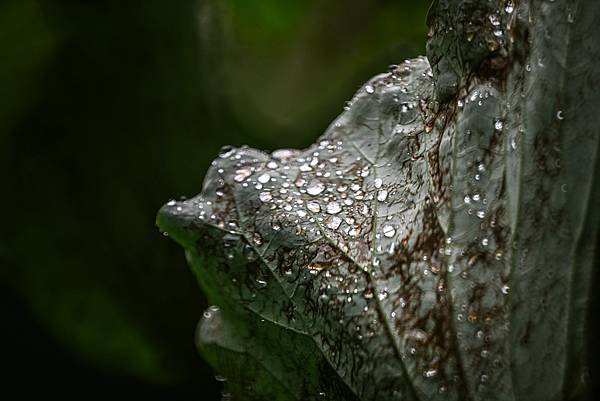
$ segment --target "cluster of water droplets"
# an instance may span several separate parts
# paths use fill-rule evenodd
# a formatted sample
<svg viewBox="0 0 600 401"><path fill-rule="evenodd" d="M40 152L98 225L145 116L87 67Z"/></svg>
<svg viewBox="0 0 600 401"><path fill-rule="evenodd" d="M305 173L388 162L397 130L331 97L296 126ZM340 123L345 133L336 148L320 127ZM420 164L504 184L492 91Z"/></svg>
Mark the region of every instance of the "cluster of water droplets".
<svg viewBox="0 0 600 401"><path fill-rule="evenodd" d="M439 156L435 153L443 132L435 129L426 96L411 95L410 80L417 76L425 93L432 94L431 71L423 58L392 67L391 71L367 83L347 105L345 114L339 117L316 145L304 151L282 149L268 154L248 148L224 148L214 163L202 196L184 202L170 202L167 207L191 217L199 225L218 229L202 239L205 252L222 253L231 283L240 289L227 290L260 316L260 322L274 322L303 332L308 322L319 327L322 338L336 338L336 343L318 342L322 352L345 376L355 374L346 366L334 361L348 353L376 375L378 367L367 362L376 354L382 365L395 366L399 376L404 369L418 372L421 380L438 383L440 394L448 391L458 374L452 349L453 325L464 323L478 325L488 318L464 302L451 312L448 276L470 279L469 271L489 258L500 262L505 255L497 242L494 197L487 188L493 166L491 161L482 156L468 163L468 189L461 194L459 213L463 213L480 228L472 245L466 245L460 237L445 236L439 224L436 208L445 196L438 195L430 177L440 175ZM483 109L493 96L492 89L481 87L458 99L457 109L461 111L474 105ZM474 329L483 339L478 354L482 360L488 358L491 332L483 326ZM505 129L503 117L490 120L492 134L500 137ZM371 102L386 114L368 114ZM282 297L284 301L267 307L273 296ZM506 297L510 288L505 283L497 290ZM457 182L443 191L458 192ZM479 133L465 132L466 136L476 137ZM487 371L482 376L482 383L487 381ZM210 319L210 308L203 318ZM387 146L399 151L389 152Z"/></svg>
<svg viewBox="0 0 600 401"><path fill-rule="evenodd" d="M362 343L361 352L375 352L381 341L372 343L369 339L385 337L390 328L398 336L396 346L389 346L390 357L400 363L393 349L404 342L405 325L417 324L417 309L421 295L396 276L399 263L413 264L410 259L403 263L396 260L399 251L411 258L412 248L420 247L417 237L424 217L422 209L431 207L428 202L416 203L409 198L426 199L427 164L420 150L423 135L432 132L432 126L422 126L423 102L409 93L406 84L416 68L420 79L430 83L432 76L424 58L391 68L391 72L365 85L360 94L347 105L347 114L360 103L382 98L390 104L391 112L386 121L375 119L368 143L358 143L344 133L357 122L340 117L316 146L305 151L279 150L269 155L246 148L224 148L214 165L211 183L195 204L198 220L230 233L222 236L226 259L234 263L240 253L249 262L262 262L279 273L259 272L249 281L238 276L236 283L251 282L253 291L266 291L283 283L313 289L318 313L338 317L339 327L332 329L336 336L348 336ZM436 377L440 358L432 351L425 351L430 340L427 335L402 351L403 358L411 358L416 369L421 369L424 380ZM433 249L418 250L416 264L401 269L415 270L437 289L441 271L437 257L429 257ZM399 135L399 140L407 141L408 164L401 158L402 166L396 165L395 154L386 155L385 148L373 152L368 146L384 147L390 138L372 136L383 130L383 136ZM293 257L271 254L273 241L294 245ZM399 173L401 169L414 171L418 179L408 185L410 179ZM334 360L341 351L324 345L324 353ZM260 300L263 296L252 294L251 299ZM246 242L242 249L237 243Z"/></svg>

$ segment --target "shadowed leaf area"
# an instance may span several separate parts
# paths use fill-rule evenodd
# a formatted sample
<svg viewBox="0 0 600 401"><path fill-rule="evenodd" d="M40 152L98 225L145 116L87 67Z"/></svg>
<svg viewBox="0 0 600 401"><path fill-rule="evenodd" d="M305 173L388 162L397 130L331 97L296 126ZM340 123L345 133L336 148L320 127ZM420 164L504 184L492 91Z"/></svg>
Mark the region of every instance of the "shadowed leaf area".
<svg viewBox="0 0 600 401"><path fill-rule="evenodd" d="M303 150L280 149L269 154L250 148L224 147L207 174L201 194L186 201L170 201L158 214L159 227L185 248L188 260L211 304L198 328L197 340L201 353L227 380L228 397L244 400L514 400L543 401L581 399L589 383L590 293L598 239L598 116L600 74L598 34L600 7L595 1L492 1L488 2L441 0L434 2L429 17L428 58L410 59L365 83L315 145Z"/></svg>

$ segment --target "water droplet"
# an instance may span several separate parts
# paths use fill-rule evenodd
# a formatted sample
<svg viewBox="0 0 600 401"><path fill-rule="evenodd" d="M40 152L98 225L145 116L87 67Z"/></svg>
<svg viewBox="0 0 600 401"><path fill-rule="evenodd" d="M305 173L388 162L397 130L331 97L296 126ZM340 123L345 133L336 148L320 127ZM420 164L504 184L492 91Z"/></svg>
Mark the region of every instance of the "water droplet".
<svg viewBox="0 0 600 401"><path fill-rule="evenodd" d="M307 189L307 193L312 196L314 196L318 195L324 191L325 187L321 182L317 181L312 181Z"/></svg>
<svg viewBox="0 0 600 401"><path fill-rule="evenodd" d="M263 202L268 202L272 200L272 196L270 192L261 192L259 195L259 199Z"/></svg>
<svg viewBox="0 0 600 401"><path fill-rule="evenodd" d="M256 287L259 289L264 289L267 285L267 281L263 279L256 279Z"/></svg>
<svg viewBox="0 0 600 401"><path fill-rule="evenodd" d="M375 91L374 87L371 85L366 85L365 88L366 92L370 94L374 93Z"/></svg>
<svg viewBox="0 0 600 401"><path fill-rule="evenodd" d="M478 194L474 194L472 198L474 200L472 201L478 202L480 199L480 195Z"/></svg>
<svg viewBox="0 0 600 401"><path fill-rule="evenodd" d="M238 182L242 182L248 177L252 174L252 173L251 169L247 168L243 168L243 169L236 170L234 178L234 181Z"/></svg>
<svg viewBox="0 0 600 401"><path fill-rule="evenodd" d="M226 377L225 377L221 375L215 375L215 380L219 382L223 382L227 381Z"/></svg>
<svg viewBox="0 0 600 401"><path fill-rule="evenodd" d="M381 178L377 178L376 180L375 178L374 185L375 183L375 188L379 189L380 187L381 189L382 184L382 180Z"/></svg>
<svg viewBox="0 0 600 401"><path fill-rule="evenodd" d="M353 227L348 231L348 235L354 237L358 236L360 233L360 228L358 227Z"/></svg>
<svg viewBox="0 0 600 401"><path fill-rule="evenodd" d="M381 202L385 201L387 199L388 195L388 191L384 189L385 190L379 190L377 194L377 200Z"/></svg>
<svg viewBox="0 0 600 401"><path fill-rule="evenodd" d="M514 6L512 2L510 1L508 1L505 6L505 11L506 13L511 14L514 10Z"/></svg>
<svg viewBox="0 0 600 401"><path fill-rule="evenodd" d="M266 166L268 167L266 168L272 169L276 169L278 166L276 162L272 161L268 162Z"/></svg>
<svg viewBox="0 0 600 401"><path fill-rule="evenodd" d="M309 166L309 165L305 163L306 164L301 165L299 168L299 170L303 172L307 172L312 171L312 167Z"/></svg>
<svg viewBox="0 0 600 401"><path fill-rule="evenodd" d="M176 205L176 201L174 200L170 200L167 204L167 206L174 206Z"/></svg>
<svg viewBox="0 0 600 401"><path fill-rule="evenodd" d="M510 287L507 285L503 285L501 289L501 292L506 295L507 294L510 292Z"/></svg>
<svg viewBox="0 0 600 401"><path fill-rule="evenodd" d="M221 148L219 152L219 157L222 158L227 158L231 156L235 151L235 149L233 146L228 145L221 147Z"/></svg>
<svg viewBox="0 0 600 401"><path fill-rule="evenodd" d="M556 115L557 119L562 120L564 119L563 111L562 110L558 110L556 113Z"/></svg>
<svg viewBox="0 0 600 401"><path fill-rule="evenodd" d="M499 119L497 119L494 124L494 128L499 131L501 131L503 128L503 121Z"/></svg>
<svg viewBox="0 0 600 401"><path fill-rule="evenodd" d="M496 14L492 14L488 16L490 23L494 26L499 26L500 24L500 19L498 15Z"/></svg>
<svg viewBox="0 0 600 401"><path fill-rule="evenodd" d="M307 205L307 209L311 212L316 213L320 212L321 209L319 204L315 202L308 202Z"/></svg>
<svg viewBox="0 0 600 401"><path fill-rule="evenodd" d="M303 210L299 210L296 212L299 217L303 218L308 214Z"/></svg>
<svg viewBox="0 0 600 401"><path fill-rule="evenodd" d="M481 242L482 246L486 246L490 243L489 242L488 238L483 238Z"/></svg>
<svg viewBox="0 0 600 401"><path fill-rule="evenodd" d="M283 160L291 158L296 152L295 150L287 149L278 149L280 150L276 150L270 155L274 158L279 160Z"/></svg>
<svg viewBox="0 0 600 401"><path fill-rule="evenodd" d="M393 237L395 235L396 231L394 227L390 225L385 225L383 228L383 235L389 238Z"/></svg>
<svg viewBox="0 0 600 401"><path fill-rule="evenodd" d="M338 217L334 216L330 218L329 218L326 224L328 228L335 230L337 230L339 227L342 221L342 219Z"/></svg>
<svg viewBox="0 0 600 401"><path fill-rule="evenodd" d="M435 369L429 369L424 372L424 376L427 378L431 378L435 376L437 374L437 370Z"/></svg>
<svg viewBox="0 0 600 401"><path fill-rule="evenodd" d="M465 195L463 201L464 199L464 203L466 204L470 204L471 202L471 198L467 195Z"/></svg>
<svg viewBox="0 0 600 401"><path fill-rule="evenodd" d="M264 184L268 183L271 177L270 176L270 175L265 173L265 174L260 175L257 180L259 183Z"/></svg>
<svg viewBox="0 0 600 401"><path fill-rule="evenodd" d="M336 214L342 211L340 204L337 202L331 202L327 204L326 209L326 210L328 214Z"/></svg>
<svg viewBox="0 0 600 401"><path fill-rule="evenodd" d="M483 219L485 216L485 212L483 211L478 211L476 214L478 218Z"/></svg>
<svg viewBox="0 0 600 401"><path fill-rule="evenodd" d="M257 246L262 244L262 238L260 234L255 232L252 239L254 244L257 245Z"/></svg>

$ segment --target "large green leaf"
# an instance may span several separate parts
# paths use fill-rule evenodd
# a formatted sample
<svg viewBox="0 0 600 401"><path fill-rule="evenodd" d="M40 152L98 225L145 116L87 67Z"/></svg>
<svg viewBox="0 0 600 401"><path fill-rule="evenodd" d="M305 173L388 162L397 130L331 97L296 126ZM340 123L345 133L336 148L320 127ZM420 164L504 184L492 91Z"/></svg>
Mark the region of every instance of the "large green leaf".
<svg viewBox="0 0 600 401"><path fill-rule="evenodd" d="M186 201L169 203L160 210L157 224L183 246L202 287L216 307L208 310L198 330L198 344L205 357L232 382L229 388L238 399L427 400L560 400L580 396L586 375L585 352L589 335L586 319L597 239L599 187L596 157L600 135L594 109L600 105L599 43L600 6L593 1L567 2L487 2L443 0L434 2L429 21L428 57L409 60L365 84L317 143L304 151L282 150L269 154L248 148L224 148L208 173L201 195Z"/></svg>

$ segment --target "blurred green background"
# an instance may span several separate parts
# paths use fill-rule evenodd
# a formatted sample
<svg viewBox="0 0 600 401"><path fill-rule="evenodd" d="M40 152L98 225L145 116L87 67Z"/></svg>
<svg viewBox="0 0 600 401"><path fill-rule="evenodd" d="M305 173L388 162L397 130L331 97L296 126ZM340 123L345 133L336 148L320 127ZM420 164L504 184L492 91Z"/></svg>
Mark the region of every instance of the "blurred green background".
<svg viewBox="0 0 600 401"><path fill-rule="evenodd" d="M3 345L8 352L8 386L17 390L16 399L36 399L40 394L67 399L102 399L130 392L140 399L218 399L219 386L194 349L194 328L207 304L186 265L182 249L162 237L153 224L157 209L171 197L199 193L204 173L222 145L247 145L268 150L284 147L305 147L320 135L362 83L388 65L424 53L427 0L214 0L146 1L6 0L0 2L0 86L0 158L2 177L3 230L0 245L0 283Z"/></svg>

